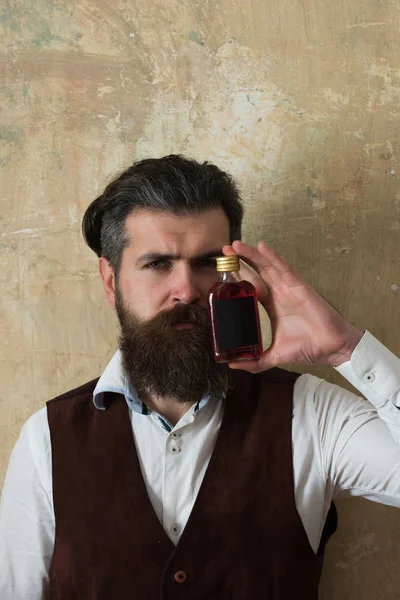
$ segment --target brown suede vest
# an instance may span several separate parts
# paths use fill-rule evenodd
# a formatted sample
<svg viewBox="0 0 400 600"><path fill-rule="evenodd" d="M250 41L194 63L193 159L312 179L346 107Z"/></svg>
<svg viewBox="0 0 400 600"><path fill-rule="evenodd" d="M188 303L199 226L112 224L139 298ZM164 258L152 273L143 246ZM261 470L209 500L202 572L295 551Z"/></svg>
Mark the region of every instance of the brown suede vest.
<svg viewBox="0 0 400 600"><path fill-rule="evenodd" d="M273 369L263 375L253 376L240 372L234 373L235 388L226 400L222 424L215 448L191 514L177 546L173 545L156 516L147 494L136 452L127 405L122 395L105 393L106 411L97 410L93 405L92 396L96 380L47 403L52 448L54 505L56 528L55 547L50 569L51 600L292 600L316 600L322 564L322 551L316 556L311 548L295 506L292 457L292 405L295 374ZM335 528L335 515L331 514L324 538Z"/></svg>

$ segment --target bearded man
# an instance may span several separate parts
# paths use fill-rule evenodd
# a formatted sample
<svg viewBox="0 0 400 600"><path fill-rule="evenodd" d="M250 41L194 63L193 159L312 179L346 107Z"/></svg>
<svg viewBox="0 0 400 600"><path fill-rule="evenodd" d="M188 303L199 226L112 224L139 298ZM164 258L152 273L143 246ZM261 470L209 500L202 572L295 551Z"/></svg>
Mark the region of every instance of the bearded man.
<svg viewBox="0 0 400 600"><path fill-rule="evenodd" d="M2 600L129 600L173 599L267 600L316 600L325 544L336 527L335 497L358 496L400 507L400 361L369 333L354 328L262 241L255 248L240 242L243 211L237 187L230 176L213 165L174 155L135 163L114 180L88 208L82 221L85 240L99 258L100 275L109 304L117 313L121 329L119 348L100 377L51 401L25 424L11 457L0 509L0 596ZM259 360L222 364L214 361L207 310L207 292L217 279L215 257L222 254L241 256L244 278L252 281L271 319L272 343ZM367 400L313 376L293 373L276 367L286 364L329 364L354 385Z"/></svg>

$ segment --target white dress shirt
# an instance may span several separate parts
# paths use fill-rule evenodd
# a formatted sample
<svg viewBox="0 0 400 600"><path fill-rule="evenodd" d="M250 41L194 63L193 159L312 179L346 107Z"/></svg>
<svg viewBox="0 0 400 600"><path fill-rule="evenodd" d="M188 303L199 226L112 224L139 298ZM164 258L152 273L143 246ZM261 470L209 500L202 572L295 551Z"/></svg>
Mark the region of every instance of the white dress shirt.
<svg viewBox="0 0 400 600"><path fill-rule="evenodd" d="M318 549L320 538L331 500L340 496L362 496L371 500L400 507L400 361L367 331L349 361L338 367L338 371L366 397L368 402L345 390L311 375L303 375L295 382L292 429L295 503L313 551ZM51 446L45 406L26 422L12 453L0 505L0 600L40 600L48 597L48 571L54 546L55 526L52 495ZM156 413L133 407L131 398L128 402L133 434L149 498L160 521L172 541L177 543L189 517L217 438L223 414L224 402L204 402L191 408L169 432ZM94 393L107 389L127 392L118 351L103 373Z"/></svg>

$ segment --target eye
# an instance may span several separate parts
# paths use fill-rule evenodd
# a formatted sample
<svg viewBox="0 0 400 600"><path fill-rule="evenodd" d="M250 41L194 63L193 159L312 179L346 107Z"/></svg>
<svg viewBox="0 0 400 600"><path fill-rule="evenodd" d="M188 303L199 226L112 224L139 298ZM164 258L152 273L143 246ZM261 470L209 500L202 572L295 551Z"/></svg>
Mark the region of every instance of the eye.
<svg viewBox="0 0 400 600"><path fill-rule="evenodd" d="M214 258L210 257L212 258L208 258L200 259L200 260L196 262L196 266L200 267L211 268L216 268L216 262L215 258Z"/></svg>
<svg viewBox="0 0 400 600"><path fill-rule="evenodd" d="M164 260L160 260L162 259L158 260L155 260L149 263L144 267L151 270L160 270L168 267L168 263Z"/></svg>

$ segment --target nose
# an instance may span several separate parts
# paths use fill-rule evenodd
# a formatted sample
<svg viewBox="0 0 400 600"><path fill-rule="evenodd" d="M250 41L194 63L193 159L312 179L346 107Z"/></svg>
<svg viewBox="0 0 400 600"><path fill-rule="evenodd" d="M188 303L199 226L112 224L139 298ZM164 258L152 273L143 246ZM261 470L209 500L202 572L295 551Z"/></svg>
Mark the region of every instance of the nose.
<svg viewBox="0 0 400 600"><path fill-rule="evenodd" d="M200 298L201 294L200 288L196 281L195 275L189 265L181 265L174 275L172 290L172 297L174 304L179 303L190 304L196 301Z"/></svg>

